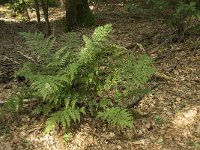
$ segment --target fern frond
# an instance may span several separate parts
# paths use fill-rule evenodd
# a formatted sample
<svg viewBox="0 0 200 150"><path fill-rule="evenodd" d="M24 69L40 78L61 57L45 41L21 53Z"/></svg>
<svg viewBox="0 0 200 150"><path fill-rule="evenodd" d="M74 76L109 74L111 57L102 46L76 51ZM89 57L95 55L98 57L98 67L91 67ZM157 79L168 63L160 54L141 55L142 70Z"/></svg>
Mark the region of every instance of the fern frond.
<svg viewBox="0 0 200 150"><path fill-rule="evenodd" d="M75 51L79 50L83 43L82 39L78 36L78 34L74 32L70 32L68 33L63 35L61 39L63 40L63 44L68 48L66 49L71 49L69 50Z"/></svg>
<svg viewBox="0 0 200 150"><path fill-rule="evenodd" d="M145 85L149 80L155 71L156 70L152 67L153 61L148 56L144 55L137 57L134 54L123 47L112 43L109 39L109 35L112 30L112 24L107 24L107 25L96 28L93 35L91 37L83 36L83 43L75 33L64 34L66 45L57 51L52 50L55 40L53 37L45 38L42 33L19 33L24 37L31 52L31 56L35 61L24 63L23 68L17 73L20 75L25 77L31 84L30 88L34 94L36 96L43 100L35 111L36 113L50 114L50 116L46 123L47 126L46 131L50 131L58 124L62 125L65 128L69 127L72 122L80 122L80 116L88 111L92 114L98 114L98 118L105 120L111 124L123 127L133 127L133 118L125 107L124 102L132 98L128 97L128 96L136 94L144 89ZM104 110L104 112L98 112Z"/></svg>
<svg viewBox="0 0 200 150"><path fill-rule="evenodd" d="M55 40L55 38L51 37L51 36L45 39L44 34L40 33L32 33L20 32L19 34L24 37L29 48L29 52L30 51L32 56L34 56L36 61L47 60L48 60L51 55L50 49L51 50L54 44Z"/></svg>
<svg viewBox="0 0 200 150"><path fill-rule="evenodd" d="M107 38L109 34L112 30L112 24L106 24L105 26L101 26L95 29L94 34L92 36L92 40L96 42L102 42L106 40L107 40Z"/></svg>
<svg viewBox="0 0 200 150"><path fill-rule="evenodd" d="M49 117L46 122L46 123L45 133L48 133L52 131L55 127L57 123L56 121L58 121L53 117Z"/></svg>
<svg viewBox="0 0 200 150"><path fill-rule="evenodd" d="M8 99L4 105L4 107L8 112L11 111L11 112L14 111L14 112L20 110L22 108L23 104L23 97L18 95L14 95L12 96Z"/></svg>
<svg viewBox="0 0 200 150"><path fill-rule="evenodd" d="M109 108L107 109L103 112L99 112L97 116L97 117L107 121L108 123L122 127L133 127L133 118L131 114L127 111L128 110L123 108L117 107L112 107L114 108Z"/></svg>
<svg viewBox="0 0 200 150"><path fill-rule="evenodd" d="M46 124L46 130L45 130L47 133L54 129L55 125L59 123L60 124L66 129L68 127L70 127L72 121L76 123L76 122L80 122L80 117L81 113L85 112L83 110L83 109L68 107L68 109L63 109L65 110L58 111L54 113L47 119Z"/></svg>
<svg viewBox="0 0 200 150"><path fill-rule="evenodd" d="M111 100L107 98L102 98L99 102L99 107L104 108L104 109L112 105L113 104Z"/></svg>

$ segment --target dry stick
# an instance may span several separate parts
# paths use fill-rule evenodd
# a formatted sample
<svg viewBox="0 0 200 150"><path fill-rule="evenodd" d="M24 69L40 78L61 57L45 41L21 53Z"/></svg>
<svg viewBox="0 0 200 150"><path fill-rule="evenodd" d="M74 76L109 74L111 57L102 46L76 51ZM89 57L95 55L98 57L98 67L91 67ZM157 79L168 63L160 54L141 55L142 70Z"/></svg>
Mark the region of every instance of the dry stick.
<svg viewBox="0 0 200 150"><path fill-rule="evenodd" d="M163 73L156 72L153 76L156 78L163 79L161 80L174 81L180 81L172 77L168 76ZM145 94L141 94L143 95L136 96L133 102L127 106L125 107L128 108L133 108L135 106L144 98ZM159 83L155 85L149 90L151 91L158 87L160 84L161 83Z"/></svg>
<svg viewBox="0 0 200 150"><path fill-rule="evenodd" d="M160 79L164 80L173 81L179 81L179 80L170 76L167 76L166 74L158 72L156 72L153 76Z"/></svg>
<svg viewBox="0 0 200 150"><path fill-rule="evenodd" d="M125 107L128 109L133 108L135 106L143 99L146 94L141 94L143 95L136 96L133 102L127 106ZM158 87L160 85L158 84L154 85L150 90L151 91Z"/></svg>
<svg viewBox="0 0 200 150"><path fill-rule="evenodd" d="M155 51L157 51L160 47L161 49L161 45L162 46L170 42L172 42L170 41L174 38L174 34L172 34L169 38L165 40L157 47L156 47Z"/></svg>
<svg viewBox="0 0 200 150"><path fill-rule="evenodd" d="M19 51L17 51L17 52L27 59L33 61L31 62L35 62L35 60L33 58L26 55Z"/></svg>

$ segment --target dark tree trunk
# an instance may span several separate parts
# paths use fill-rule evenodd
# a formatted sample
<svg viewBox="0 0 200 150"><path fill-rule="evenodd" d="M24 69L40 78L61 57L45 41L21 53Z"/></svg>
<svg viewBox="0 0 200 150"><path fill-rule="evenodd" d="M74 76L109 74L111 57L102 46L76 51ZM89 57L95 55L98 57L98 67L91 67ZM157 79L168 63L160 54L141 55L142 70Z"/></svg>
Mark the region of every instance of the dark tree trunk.
<svg viewBox="0 0 200 150"><path fill-rule="evenodd" d="M41 0L41 4L43 11L46 25L46 36L50 36L51 35L51 31L50 24L48 16L48 0L43 1L45 0Z"/></svg>
<svg viewBox="0 0 200 150"><path fill-rule="evenodd" d="M77 25L76 16L76 8L75 10L76 5L76 1L74 0L65 0L66 14L66 19L67 29L68 31L72 31L76 26Z"/></svg>
<svg viewBox="0 0 200 150"><path fill-rule="evenodd" d="M65 0L66 10L66 18L67 30L69 31L73 30L77 26L82 26L87 25L91 23L92 19L94 19L91 11L90 10L88 0Z"/></svg>
<svg viewBox="0 0 200 150"><path fill-rule="evenodd" d="M39 3L38 0L34 0L35 7L37 19L37 22L40 23L41 22L40 17L39 7Z"/></svg>
<svg viewBox="0 0 200 150"><path fill-rule="evenodd" d="M89 4L88 0L81 0L83 1L83 5L84 9L90 11Z"/></svg>

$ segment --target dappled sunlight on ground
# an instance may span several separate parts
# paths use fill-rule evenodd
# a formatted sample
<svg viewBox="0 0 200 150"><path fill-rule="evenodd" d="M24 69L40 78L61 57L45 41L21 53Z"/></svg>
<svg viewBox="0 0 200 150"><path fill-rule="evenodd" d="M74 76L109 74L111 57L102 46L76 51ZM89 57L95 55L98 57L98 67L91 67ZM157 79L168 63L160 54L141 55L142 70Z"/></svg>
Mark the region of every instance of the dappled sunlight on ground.
<svg viewBox="0 0 200 150"><path fill-rule="evenodd" d="M15 13L7 7L3 6L0 5L0 20L7 22L13 22L28 21L26 22L31 21L37 21L36 14L35 10L31 9L28 9L28 13L30 18L30 20L28 20L27 14L19 14ZM64 17L65 15L65 10L62 8L58 8L54 7L56 8L49 8L49 19L50 21L54 21ZM45 20L44 21L44 16L42 10L40 10L41 17L41 21L44 22Z"/></svg>
<svg viewBox="0 0 200 150"><path fill-rule="evenodd" d="M8 117L6 121L1 124L0 119L0 127L9 126L10 131L2 136L0 134L0 150L16 150L20 149L37 150L69 150L118 150L191 150L196 150L200 141L200 109L199 63L200 41L198 36L192 35L186 36L182 42L174 42L172 39L175 35L169 27L156 20L150 20L143 18L138 18L126 13L124 14L118 11L113 12L113 7L103 6L96 9L94 5L94 11L98 10L100 13L96 14L101 24L112 23L114 30L111 36L114 40L137 54L145 51L154 58L156 67L159 71L174 78L168 79L153 79L153 84L158 84L158 87L150 94L143 97L139 104L129 110L138 111L138 117L136 117L134 129L129 129L119 130L115 128L108 128L104 122L99 123L91 117L87 120L77 129L72 131L72 137L67 143L63 139L63 133L53 134L43 134L45 119L31 114L22 115L18 117L18 122L16 118ZM36 22L32 23L24 23L5 22L15 20L18 18L8 18L1 16L6 14L5 9L0 7L0 20L2 17L5 21L0 21L0 33L0 64L0 75L4 74L8 77L10 70L15 70L16 66L22 62L22 57L17 51L25 52L26 48L21 37L18 34L18 32L36 32L41 31L46 26L36 27ZM17 83L12 80L5 84L1 82L0 87L0 100L5 100L15 87ZM64 17L65 13L63 9L50 8L50 21ZM59 39L63 30L63 22L58 20L51 22L52 27ZM89 28L86 29L82 28L78 31L80 35L91 33L93 29ZM31 21L36 21L35 12L30 12ZM59 41L57 44L60 45Z"/></svg>
<svg viewBox="0 0 200 150"><path fill-rule="evenodd" d="M172 132L175 132L172 134L174 139L175 137L176 139L177 134L178 135L177 139L181 139L179 141L179 144L183 146L185 145L184 142L186 142L186 138L188 140L194 140L194 139L199 142L200 142L200 140L198 137L200 134L200 107L198 106L194 106L192 107L188 107L182 110L176 114L172 122L173 123Z"/></svg>
<svg viewBox="0 0 200 150"><path fill-rule="evenodd" d="M98 145L98 141L97 140L94 136L90 135L88 131L92 131L93 129L87 124L84 125L86 126L82 126L82 129L76 133L76 135L71 139L73 139L68 146L68 149L73 150L85 149L90 146L93 145Z"/></svg>
<svg viewBox="0 0 200 150"><path fill-rule="evenodd" d="M180 112L177 113L173 121L172 121L177 128L185 128L185 126L188 126L192 125L198 121L200 121L199 118L200 120L200 113L199 115L200 109L197 105L197 107L189 108L188 107L185 111L185 109Z"/></svg>

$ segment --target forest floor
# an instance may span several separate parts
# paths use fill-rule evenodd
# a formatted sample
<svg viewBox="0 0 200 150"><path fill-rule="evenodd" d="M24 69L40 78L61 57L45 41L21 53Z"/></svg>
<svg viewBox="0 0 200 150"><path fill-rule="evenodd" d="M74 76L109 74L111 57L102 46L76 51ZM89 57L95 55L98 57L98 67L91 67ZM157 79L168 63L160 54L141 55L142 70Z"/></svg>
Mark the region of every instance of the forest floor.
<svg viewBox="0 0 200 150"><path fill-rule="evenodd" d="M161 75L152 79L151 84L157 86L154 90L143 98L138 105L131 109L137 111L139 115L135 119L133 129L127 129L119 130L111 127L95 119L89 118L85 118L83 122L80 126L72 128L69 134L65 134L65 139L62 131L46 135L43 133L45 116L36 116L31 113L29 104L26 104L24 111L18 114L8 115L0 121L0 150L66 150L64 149L73 150L191 150L200 149L200 53L200 40L199 35L191 34L183 37L179 40L176 33L171 28L157 19L149 19L145 16L141 16L123 11L119 6L96 7L96 13L99 24L113 23L113 28L112 37L114 41L137 53L144 52L154 58L157 70ZM4 11L4 7L0 7L0 102L5 101L12 91L23 84L12 78L13 72L20 67L25 58L22 55L26 48L24 41L17 32L28 32L43 31L44 28L38 27L35 22L19 22L15 18L5 17L9 12ZM63 30L62 21L54 21L54 17L62 17L63 14L61 10L52 9L50 13L51 23L53 27L55 36L59 38ZM94 27L92 28L80 28L78 31L81 35L93 33Z"/></svg>

